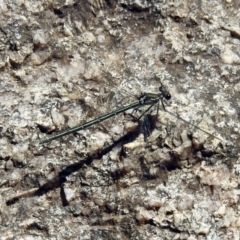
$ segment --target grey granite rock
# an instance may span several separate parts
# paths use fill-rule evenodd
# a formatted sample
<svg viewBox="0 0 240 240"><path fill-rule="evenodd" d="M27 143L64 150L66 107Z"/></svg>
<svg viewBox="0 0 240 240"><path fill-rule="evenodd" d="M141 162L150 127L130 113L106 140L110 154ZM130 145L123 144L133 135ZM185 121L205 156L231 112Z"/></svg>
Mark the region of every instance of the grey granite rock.
<svg viewBox="0 0 240 240"><path fill-rule="evenodd" d="M240 50L239 3L235 1L106 1L100 0L76 1L18 1L0 0L0 70L0 192L0 233L1 239L210 239L239 239L240 220L239 216L240 130L239 78ZM43 145L38 144L39 140L64 129L70 128L109 112L136 99L141 92L157 92L161 83L168 87L173 98L165 104L166 112L161 105L157 117L155 108L139 122L131 115L140 116L144 110L128 111L94 126Z"/></svg>

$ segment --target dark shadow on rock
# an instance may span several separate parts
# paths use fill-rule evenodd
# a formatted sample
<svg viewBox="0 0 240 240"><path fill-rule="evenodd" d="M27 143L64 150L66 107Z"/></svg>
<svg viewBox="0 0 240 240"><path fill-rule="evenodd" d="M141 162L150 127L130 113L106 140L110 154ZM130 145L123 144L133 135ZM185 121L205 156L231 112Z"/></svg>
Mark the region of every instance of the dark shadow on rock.
<svg viewBox="0 0 240 240"><path fill-rule="evenodd" d="M112 144L106 147L100 151L91 155L86 157L87 158L82 159L78 162L67 166L62 170L59 172L57 176L48 181L37 189L35 192L29 194L25 194L14 197L6 201L7 206L14 204L21 198L31 197L36 196L40 196L46 194L46 193L62 186L66 181L66 177L79 170L85 166L91 164L93 160L100 159L106 154L110 152L115 146L119 144L123 145L126 143L133 141L137 136L139 132L139 128L134 132L130 132L126 134L122 137L117 140Z"/></svg>

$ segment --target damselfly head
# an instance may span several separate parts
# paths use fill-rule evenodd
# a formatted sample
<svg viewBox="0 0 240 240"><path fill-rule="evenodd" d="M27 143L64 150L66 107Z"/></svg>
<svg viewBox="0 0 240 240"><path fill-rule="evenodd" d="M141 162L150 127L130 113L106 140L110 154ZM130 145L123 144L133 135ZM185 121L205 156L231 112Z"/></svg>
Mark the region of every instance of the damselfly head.
<svg viewBox="0 0 240 240"><path fill-rule="evenodd" d="M159 87L159 91L166 100L170 100L171 99L171 95L168 90L164 85L162 85Z"/></svg>

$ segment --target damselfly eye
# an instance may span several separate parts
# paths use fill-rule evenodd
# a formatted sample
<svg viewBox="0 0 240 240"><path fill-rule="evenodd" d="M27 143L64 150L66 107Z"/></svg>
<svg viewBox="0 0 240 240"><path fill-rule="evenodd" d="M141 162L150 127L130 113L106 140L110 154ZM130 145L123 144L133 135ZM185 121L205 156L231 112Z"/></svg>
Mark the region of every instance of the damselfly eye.
<svg viewBox="0 0 240 240"><path fill-rule="evenodd" d="M164 96L166 100L170 100L171 98L171 96L169 92L166 92L168 93Z"/></svg>
<svg viewBox="0 0 240 240"><path fill-rule="evenodd" d="M159 91L161 92L163 97L167 100L170 100L171 99L171 95L167 89L163 86L163 85L159 87Z"/></svg>

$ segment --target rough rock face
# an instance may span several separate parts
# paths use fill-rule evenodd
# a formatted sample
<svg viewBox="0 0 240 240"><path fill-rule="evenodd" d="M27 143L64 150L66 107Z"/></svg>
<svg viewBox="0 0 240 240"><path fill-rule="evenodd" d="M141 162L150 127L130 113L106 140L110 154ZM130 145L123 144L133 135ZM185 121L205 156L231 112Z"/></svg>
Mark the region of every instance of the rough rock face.
<svg viewBox="0 0 240 240"><path fill-rule="evenodd" d="M240 44L239 1L129 1L125 0L51 1L18 1L0 0L0 70L0 189L1 193L0 230L0 239L240 239L239 201L240 147L239 99L240 85ZM91 120L137 100L137 96L144 92L157 93L161 84L167 86L172 96L171 101L164 101L165 111L161 103L145 113L146 107L120 114L89 128L42 145L38 141L56 133Z"/></svg>

